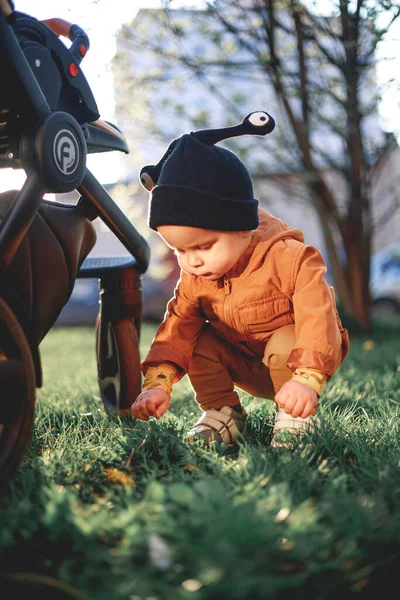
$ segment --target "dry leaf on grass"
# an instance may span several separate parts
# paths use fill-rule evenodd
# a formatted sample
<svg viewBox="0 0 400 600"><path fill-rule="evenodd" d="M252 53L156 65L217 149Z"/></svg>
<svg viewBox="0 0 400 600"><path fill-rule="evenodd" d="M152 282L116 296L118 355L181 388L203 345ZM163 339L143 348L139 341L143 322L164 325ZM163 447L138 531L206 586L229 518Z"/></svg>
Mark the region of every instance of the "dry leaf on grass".
<svg viewBox="0 0 400 600"><path fill-rule="evenodd" d="M104 471L104 474L107 480L111 482L126 486L135 487L136 485L134 481L130 476L115 468L109 468Z"/></svg>

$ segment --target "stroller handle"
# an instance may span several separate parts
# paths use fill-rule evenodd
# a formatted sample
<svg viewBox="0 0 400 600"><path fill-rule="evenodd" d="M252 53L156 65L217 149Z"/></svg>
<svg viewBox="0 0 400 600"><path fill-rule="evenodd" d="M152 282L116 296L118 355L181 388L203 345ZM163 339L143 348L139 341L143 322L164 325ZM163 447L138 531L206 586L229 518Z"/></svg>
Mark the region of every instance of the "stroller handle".
<svg viewBox="0 0 400 600"><path fill-rule="evenodd" d="M90 46L89 38L86 32L82 28L75 24L73 24L61 18L53 18L40 21L49 27L58 37L62 36L68 38L72 43L69 50L79 64L87 52Z"/></svg>

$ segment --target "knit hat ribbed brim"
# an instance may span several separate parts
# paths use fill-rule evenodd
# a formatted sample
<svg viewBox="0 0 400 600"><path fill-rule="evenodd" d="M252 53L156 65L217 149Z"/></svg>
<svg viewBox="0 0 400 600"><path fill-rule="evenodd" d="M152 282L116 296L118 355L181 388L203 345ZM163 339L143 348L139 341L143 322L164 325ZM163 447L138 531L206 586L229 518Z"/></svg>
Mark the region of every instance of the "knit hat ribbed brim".
<svg viewBox="0 0 400 600"><path fill-rule="evenodd" d="M187 187L167 185L155 187L151 193L149 208L149 227L155 231L161 225L173 225L188 226L206 229L228 231L242 231L256 229L258 225L258 200L254 199L242 201L214 195Z"/></svg>

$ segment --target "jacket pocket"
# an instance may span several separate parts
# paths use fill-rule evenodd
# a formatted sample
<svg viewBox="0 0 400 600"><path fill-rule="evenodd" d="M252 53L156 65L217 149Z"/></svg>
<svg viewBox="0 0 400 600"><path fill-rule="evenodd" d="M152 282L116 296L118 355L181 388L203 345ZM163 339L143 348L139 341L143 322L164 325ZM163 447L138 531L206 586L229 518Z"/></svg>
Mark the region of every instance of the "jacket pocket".
<svg viewBox="0 0 400 600"><path fill-rule="evenodd" d="M292 314L292 304L287 296L283 295L279 295L238 306L239 318L245 333L260 333L273 331L285 325L295 323Z"/></svg>

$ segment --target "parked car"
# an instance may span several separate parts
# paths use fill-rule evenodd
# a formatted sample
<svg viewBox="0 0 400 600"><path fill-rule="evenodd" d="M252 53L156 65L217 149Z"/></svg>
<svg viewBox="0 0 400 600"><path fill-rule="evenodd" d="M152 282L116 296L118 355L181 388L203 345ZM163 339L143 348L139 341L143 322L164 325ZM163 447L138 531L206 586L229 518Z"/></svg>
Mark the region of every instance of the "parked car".
<svg viewBox="0 0 400 600"><path fill-rule="evenodd" d="M371 274L370 285L372 306L371 311L374 316L395 317L400 316L400 242L390 245L373 256L371 260Z"/></svg>
<svg viewBox="0 0 400 600"><path fill-rule="evenodd" d="M76 279L72 294L68 302L64 307L59 316L54 326L94 326L99 308L99 293L100 291L98 279L88 278Z"/></svg>

